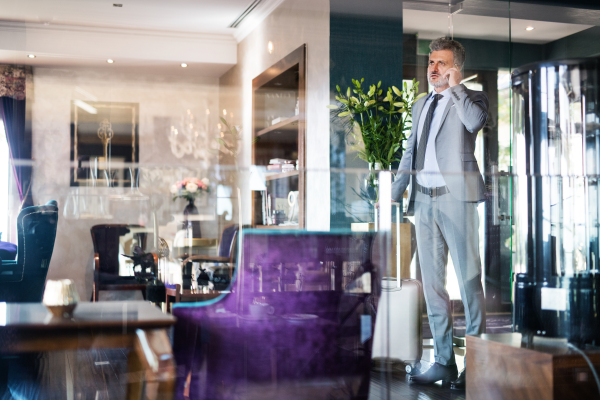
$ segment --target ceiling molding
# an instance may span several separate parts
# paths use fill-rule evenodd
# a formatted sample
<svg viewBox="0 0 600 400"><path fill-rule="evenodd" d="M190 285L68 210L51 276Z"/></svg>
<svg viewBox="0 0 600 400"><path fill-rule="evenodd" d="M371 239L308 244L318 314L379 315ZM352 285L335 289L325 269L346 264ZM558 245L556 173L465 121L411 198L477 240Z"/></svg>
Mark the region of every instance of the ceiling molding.
<svg viewBox="0 0 600 400"><path fill-rule="evenodd" d="M179 69L182 62L188 64L187 71L200 71L211 76L222 73L237 63L237 43L232 34L175 32L99 27L90 27L22 22L0 21L0 63L22 63L35 66L46 66L59 65L83 67L88 66L107 66L106 59L115 60L113 67L144 66L156 68L175 66ZM35 54L37 58L31 59L26 58L27 54Z"/></svg>
<svg viewBox="0 0 600 400"><path fill-rule="evenodd" d="M27 32L45 32L49 33L53 32L70 33L68 34L79 33L106 34L115 35L128 35L165 38L206 41L211 41L236 42L233 33L235 29L230 29L231 34L210 33L202 32L186 32L164 31L151 30L86 26L57 24L48 24L29 22L5 21L0 20L0 32L26 33Z"/></svg>
<svg viewBox="0 0 600 400"><path fill-rule="evenodd" d="M233 35L239 44L242 40L247 36L259 25L263 22L265 18L271 14L278 6L282 4L285 0L263 0L251 13L247 15L239 26L235 30Z"/></svg>

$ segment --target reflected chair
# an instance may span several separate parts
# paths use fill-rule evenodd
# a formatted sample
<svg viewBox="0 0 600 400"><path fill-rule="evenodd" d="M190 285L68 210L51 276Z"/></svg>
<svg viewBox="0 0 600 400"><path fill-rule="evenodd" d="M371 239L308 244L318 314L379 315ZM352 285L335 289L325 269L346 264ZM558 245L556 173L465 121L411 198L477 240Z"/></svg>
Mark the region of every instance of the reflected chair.
<svg viewBox="0 0 600 400"><path fill-rule="evenodd" d="M55 242L58 218L58 205L54 199L44 205L28 207L20 211L17 220L18 242L16 260L3 260L0 267L0 302L41 302L43 297L45 282Z"/></svg>
<svg viewBox="0 0 600 400"><path fill-rule="evenodd" d="M189 398L215 400L232 398L250 388L256 393L267 393L276 387L276 398L347 399L368 398L371 366L371 340L375 317L369 310L373 297L378 298L380 291L377 285L379 268L372 263L372 233L340 231L330 232L288 231L260 229L245 229L239 240L240 254L230 291L217 299L192 306L174 306L173 314L177 319L173 335L174 352L178 368L177 397L183 397L184 388L189 388ZM328 288L306 285L291 285L286 269L294 266L306 267L301 271L321 272L329 276L331 283ZM293 279L303 281L302 276L297 273Z"/></svg>
<svg viewBox="0 0 600 400"><path fill-rule="evenodd" d="M104 224L91 227L91 234L94 247L94 258L95 264L94 279L92 301L98 301L100 290L122 291L129 290L141 290L145 300L146 297L146 287L147 283L142 283L137 280L135 276L120 276L119 263L120 237L131 232L130 228L140 228L136 225L120 224ZM137 234L140 247L144 249L147 234L143 233ZM153 254L154 262L156 266L158 262L157 256Z"/></svg>
<svg viewBox="0 0 600 400"><path fill-rule="evenodd" d="M182 278L184 291L181 290L182 285L177 284L173 285L168 285L166 291L167 311L171 303L176 303L181 301L182 297L195 300L212 298L218 296L222 290L228 289L236 262L237 237L239 226L234 224L228 226L223 229L219 243L217 256L201 255L196 255L185 258L182 262ZM194 262L200 262L200 271L207 272L202 268L203 264L210 263L213 265L209 267L211 273L205 275L207 281L211 280L214 286L214 290L205 290L191 291L192 281L192 271Z"/></svg>

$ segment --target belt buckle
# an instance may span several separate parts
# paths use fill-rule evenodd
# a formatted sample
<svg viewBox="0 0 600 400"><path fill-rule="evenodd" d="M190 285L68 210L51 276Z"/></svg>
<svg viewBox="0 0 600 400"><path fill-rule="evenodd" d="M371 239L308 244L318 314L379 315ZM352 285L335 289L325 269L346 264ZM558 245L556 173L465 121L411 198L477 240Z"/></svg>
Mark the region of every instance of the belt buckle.
<svg viewBox="0 0 600 400"><path fill-rule="evenodd" d="M437 188L429 188L429 196L433 198L434 197L436 197Z"/></svg>

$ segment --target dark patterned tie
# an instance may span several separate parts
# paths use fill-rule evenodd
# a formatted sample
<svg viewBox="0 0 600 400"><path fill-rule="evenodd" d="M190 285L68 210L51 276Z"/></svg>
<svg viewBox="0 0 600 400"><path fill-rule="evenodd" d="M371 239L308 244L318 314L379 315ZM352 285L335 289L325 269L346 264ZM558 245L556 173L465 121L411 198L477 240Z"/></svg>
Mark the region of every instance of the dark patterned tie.
<svg viewBox="0 0 600 400"><path fill-rule="evenodd" d="M417 152L415 167L416 171L421 171L424 167L424 163L427 144L429 136L430 128L433 117L434 112L439 100L443 97L441 94L436 94L433 96L433 100L428 110L424 124L422 133L419 142Z"/></svg>

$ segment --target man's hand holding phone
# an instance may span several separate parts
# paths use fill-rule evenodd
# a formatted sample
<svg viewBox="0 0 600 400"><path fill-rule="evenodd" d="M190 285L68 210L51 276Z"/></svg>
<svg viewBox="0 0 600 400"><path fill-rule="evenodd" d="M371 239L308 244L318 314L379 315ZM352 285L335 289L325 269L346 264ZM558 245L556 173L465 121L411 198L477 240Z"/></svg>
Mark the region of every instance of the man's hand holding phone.
<svg viewBox="0 0 600 400"><path fill-rule="evenodd" d="M462 80L462 75L459 69L455 67L451 68L448 69L444 74L444 79L447 79L450 86L451 87L458 85L459 85Z"/></svg>

